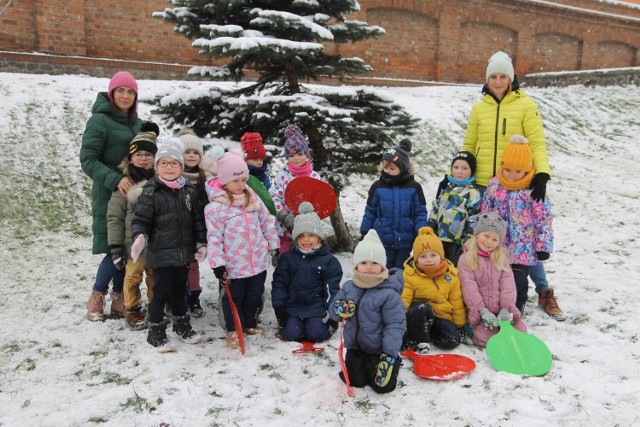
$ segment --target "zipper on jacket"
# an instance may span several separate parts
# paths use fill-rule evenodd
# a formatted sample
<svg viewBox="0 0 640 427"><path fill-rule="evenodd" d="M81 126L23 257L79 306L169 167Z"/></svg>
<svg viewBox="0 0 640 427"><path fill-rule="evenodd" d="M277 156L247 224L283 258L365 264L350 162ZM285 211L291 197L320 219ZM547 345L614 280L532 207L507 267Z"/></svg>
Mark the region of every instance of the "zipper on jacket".
<svg viewBox="0 0 640 427"><path fill-rule="evenodd" d="M183 246L183 231L182 227L183 223L183 219L180 210L180 204L178 190L171 190L173 194L177 212L178 224L178 253L181 263L185 263L188 264L185 259L184 255Z"/></svg>
<svg viewBox="0 0 640 427"><path fill-rule="evenodd" d="M362 295L360 297L355 304L356 308L356 312L354 316L355 318L356 328L355 339L355 343L359 346L357 347L361 350L358 337L359 335L359 326L360 328L359 320L357 315L357 311L360 303L365 294L368 289L363 289Z"/></svg>
<svg viewBox="0 0 640 427"><path fill-rule="evenodd" d="M493 167L493 171L492 176L496 176L497 157L498 145L499 124L500 110L500 103L498 103L498 105L496 113L496 118L494 136L494 144Z"/></svg>

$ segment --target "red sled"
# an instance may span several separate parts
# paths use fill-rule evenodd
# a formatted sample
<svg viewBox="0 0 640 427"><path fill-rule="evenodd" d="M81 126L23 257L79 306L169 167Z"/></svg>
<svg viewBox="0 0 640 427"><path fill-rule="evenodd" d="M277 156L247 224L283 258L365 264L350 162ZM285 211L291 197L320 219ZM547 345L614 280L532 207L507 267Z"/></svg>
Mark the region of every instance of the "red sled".
<svg viewBox="0 0 640 427"><path fill-rule="evenodd" d="M458 354L443 354L421 355L416 353L411 347L400 355L414 362L413 370L416 375L422 378L439 381L444 381L455 380L466 376L475 369L476 365L472 359Z"/></svg>
<svg viewBox="0 0 640 427"><path fill-rule="evenodd" d="M317 347L316 348L315 343L307 341L301 341L302 347L299 348L292 351L293 354L302 354L317 353L322 352L324 351L324 347Z"/></svg>
<svg viewBox="0 0 640 427"><path fill-rule="evenodd" d="M314 210L320 219L324 219L333 213L337 205L337 197L334 188L329 184L321 180L311 177L306 176L294 178L285 188L284 200L287 207L291 210L294 215L298 215L298 208L301 203L305 201L309 202L314 206Z"/></svg>

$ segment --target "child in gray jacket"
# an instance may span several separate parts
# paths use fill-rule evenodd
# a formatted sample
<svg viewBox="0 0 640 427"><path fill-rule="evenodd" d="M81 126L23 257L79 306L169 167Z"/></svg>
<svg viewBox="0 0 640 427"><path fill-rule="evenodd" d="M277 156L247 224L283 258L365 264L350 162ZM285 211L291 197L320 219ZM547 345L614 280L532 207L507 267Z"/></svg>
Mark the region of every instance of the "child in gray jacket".
<svg viewBox="0 0 640 427"><path fill-rule="evenodd" d="M401 359L399 354L406 325L404 306L401 297L403 286L403 270L395 268L388 270L386 266L386 252L375 230L371 229L354 250L353 261L354 266L353 279L346 282L336 296L330 315L334 320L346 318L343 334L345 347L347 348L345 363L351 386L360 387L368 385L378 393L387 393L395 390ZM339 376L345 381L342 371Z"/></svg>

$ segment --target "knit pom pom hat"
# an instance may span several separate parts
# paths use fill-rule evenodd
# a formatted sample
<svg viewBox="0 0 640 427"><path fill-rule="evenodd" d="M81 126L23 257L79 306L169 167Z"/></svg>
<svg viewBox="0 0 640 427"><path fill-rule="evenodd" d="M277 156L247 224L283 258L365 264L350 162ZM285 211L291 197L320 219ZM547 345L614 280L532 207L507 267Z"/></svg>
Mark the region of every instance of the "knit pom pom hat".
<svg viewBox="0 0 640 427"><path fill-rule="evenodd" d="M159 131L157 124L150 122L144 122L141 126L140 131L131 141L129 144L128 156L129 160L133 154L139 151L146 151L154 154L158 151L157 142Z"/></svg>
<svg viewBox="0 0 640 427"><path fill-rule="evenodd" d="M185 147L185 151L191 149L196 151L202 157L204 152L203 147L203 143L202 139L195 134L193 130L189 129L183 129L175 135L181 140Z"/></svg>
<svg viewBox="0 0 640 427"><path fill-rule="evenodd" d="M353 256L353 263L354 267L364 261L372 261L384 267L386 266L387 258L385 249L375 229L370 229L364 237L361 242L359 242L354 251Z"/></svg>
<svg viewBox="0 0 640 427"><path fill-rule="evenodd" d="M501 160L501 168L505 168L521 170L527 172L531 171L533 168L533 161L531 149L528 143L528 139L521 135L514 134L510 138L510 143L504 151Z"/></svg>
<svg viewBox="0 0 640 427"><path fill-rule="evenodd" d="M107 92L110 99L111 98L112 92L119 87L126 87L132 89L135 93L137 98L138 92L138 86L136 81L132 74L126 71L120 71L113 75L109 83Z"/></svg>
<svg viewBox="0 0 640 427"><path fill-rule="evenodd" d="M293 124L289 124L284 128L284 133L287 138L284 145L284 151L285 157L289 157L295 154L302 154L308 156L310 155L310 150L305 138L300 129L297 125Z"/></svg>
<svg viewBox="0 0 640 427"><path fill-rule="evenodd" d="M159 146L156 153L154 165L156 165L163 158L167 157L172 158L176 160L181 163L181 164L184 169L184 160L183 156L184 150L184 145L179 138L173 137L166 140L163 145Z"/></svg>
<svg viewBox="0 0 640 427"><path fill-rule="evenodd" d="M217 175L219 183L223 186L232 181L237 179L244 178L248 179L249 173L246 162L237 154L232 152L227 152L220 157L217 162Z"/></svg>
<svg viewBox="0 0 640 427"><path fill-rule="evenodd" d="M242 135L241 140L241 145L245 160L254 159L264 159L266 156L266 151L264 147L262 138L260 134L255 132L247 132Z"/></svg>
<svg viewBox="0 0 640 427"><path fill-rule="evenodd" d="M486 72L486 81L488 82L490 76L497 73L501 73L507 75L513 83L514 79L514 70L511 58L505 52L499 51L491 56L488 61Z"/></svg>
<svg viewBox="0 0 640 427"><path fill-rule="evenodd" d="M408 173L410 161L409 157L412 147L412 142L408 139L405 138L399 142L398 146L391 149L384 153L382 159L384 161L388 161L393 163L401 170L401 174Z"/></svg>
<svg viewBox="0 0 640 427"><path fill-rule="evenodd" d="M443 244L437 235L436 235L431 227L421 227L415 240L413 246L413 258L417 259L421 253L429 251L434 251L439 254L442 259L445 259Z"/></svg>
<svg viewBox="0 0 640 427"><path fill-rule="evenodd" d="M325 235L324 226L314 209L313 205L309 202L301 202L298 208L299 213L294 220L294 226L292 232L292 238L294 242L302 234L306 232L311 233L318 236L321 240L325 240Z"/></svg>
<svg viewBox="0 0 640 427"><path fill-rule="evenodd" d="M493 211L486 211L481 213L476 216L477 220L476 224L473 229L474 235L487 231L492 231L498 234L501 240L505 238L507 225L505 221L501 218L497 212Z"/></svg>

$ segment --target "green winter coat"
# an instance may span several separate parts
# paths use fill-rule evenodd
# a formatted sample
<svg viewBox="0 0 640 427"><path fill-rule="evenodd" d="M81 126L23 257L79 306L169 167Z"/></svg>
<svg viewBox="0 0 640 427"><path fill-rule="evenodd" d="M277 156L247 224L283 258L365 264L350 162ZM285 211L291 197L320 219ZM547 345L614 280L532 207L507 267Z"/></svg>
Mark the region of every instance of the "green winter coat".
<svg viewBox="0 0 640 427"><path fill-rule="evenodd" d="M122 172L118 169L118 165L127 154L129 141L139 132L142 121L137 118L131 119L124 114L113 114L106 92L100 92L92 108L92 115L88 121L82 139L82 143L80 151L80 161L82 170L93 180L92 191L92 229L93 237L92 254L109 253L110 249L107 240L107 206L113 191L117 189L117 185L123 176Z"/></svg>
<svg viewBox="0 0 640 427"><path fill-rule="evenodd" d="M528 138L533 157L533 161L536 173L546 173L551 176L542 122L536 102L527 96L522 89L509 92L499 104L494 97L488 93L472 107L467 127L464 143L462 150L472 152L476 157L477 163L475 175L477 184L486 187L490 179L495 176L500 166L502 156L512 134L518 134L523 135Z"/></svg>

